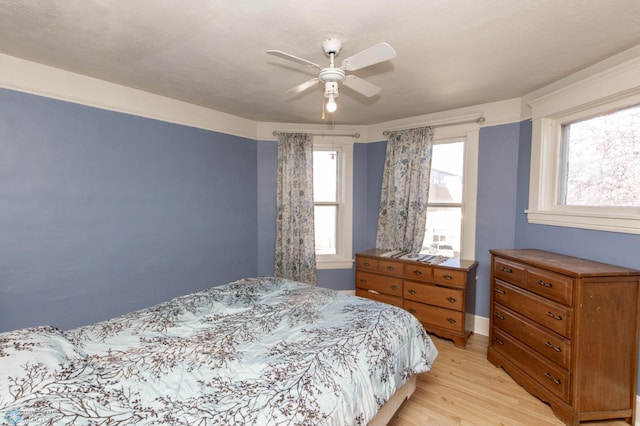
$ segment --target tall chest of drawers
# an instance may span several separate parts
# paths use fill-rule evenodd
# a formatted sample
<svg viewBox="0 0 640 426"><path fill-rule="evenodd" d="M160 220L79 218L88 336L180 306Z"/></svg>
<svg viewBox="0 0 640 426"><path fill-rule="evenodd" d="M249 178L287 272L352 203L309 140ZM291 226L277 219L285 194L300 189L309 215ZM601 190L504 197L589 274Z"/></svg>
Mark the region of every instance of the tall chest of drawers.
<svg viewBox="0 0 640 426"><path fill-rule="evenodd" d="M635 409L638 351L640 271L533 249L519 250L492 250L490 336L487 359L492 363L504 369L521 385L531 393L549 404L558 418L568 425L577 425L582 421L600 420L620 418L631 424L635 421Z"/></svg>
<svg viewBox="0 0 640 426"><path fill-rule="evenodd" d="M477 262L468 260L450 259L435 265L408 260L390 258L381 256L386 251L373 249L356 254L356 295L401 307L414 315L423 325L427 331L452 340L456 346L465 347L472 326L467 319L467 311L475 302L475 286Z"/></svg>

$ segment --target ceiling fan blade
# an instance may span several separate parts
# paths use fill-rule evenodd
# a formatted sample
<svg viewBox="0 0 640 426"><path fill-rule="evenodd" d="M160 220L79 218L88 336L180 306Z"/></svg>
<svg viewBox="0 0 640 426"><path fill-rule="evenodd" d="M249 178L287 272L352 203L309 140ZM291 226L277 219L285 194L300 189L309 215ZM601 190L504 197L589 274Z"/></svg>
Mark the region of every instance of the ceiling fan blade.
<svg viewBox="0 0 640 426"><path fill-rule="evenodd" d="M319 78L313 78L299 85L288 90L287 91L286 93L289 93L298 94L312 87L318 83L319 82Z"/></svg>
<svg viewBox="0 0 640 426"><path fill-rule="evenodd" d="M388 60L392 59L396 56L396 52L390 45L385 42L382 42L373 46L347 58L342 63L342 69L349 71L354 71L363 68Z"/></svg>
<svg viewBox="0 0 640 426"><path fill-rule="evenodd" d="M343 82L345 86L367 97L371 97L377 95L382 89L376 85L369 82L353 75L348 75Z"/></svg>
<svg viewBox="0 0 640 426"><path fill-rule="evenodd" d="M285 59L300 63L308 67L312 68L316 68L320 69L321 67L317 64L302 58L300 58L282 51L276 50L269 50L265 52L267 53Z"/></svg>

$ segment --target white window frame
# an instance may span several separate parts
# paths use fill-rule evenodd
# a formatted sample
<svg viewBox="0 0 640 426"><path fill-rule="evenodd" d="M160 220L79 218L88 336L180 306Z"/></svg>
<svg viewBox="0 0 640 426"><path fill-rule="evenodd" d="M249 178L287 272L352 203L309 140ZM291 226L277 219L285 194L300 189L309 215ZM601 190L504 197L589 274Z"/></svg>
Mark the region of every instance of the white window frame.
<svg viewBox="0 0 640 426"><path fill-rule="evenodd" d="M352 251L353 190L353 141L351 137L332 136L314 136L313 150L337 150L340 164L338 165L337 194L338 207L336 253L335 255L316 255L316 269L351 269L353 264Z"/></svg>
<svg viewBox="0 0 640 426"><path fill-rule="evenodd" d="M562 145L562 126L577 121L587 119L599 114L640 104L640 58L619 65L540 97L529 102L532 109L532 141L529 198L529 205L526 211L529 223L627 233L640 234L640 207L596 207L561 205L558 201L559 185L562 169L560 164Z"/></svg>
<svg viewBox="0 0 640 426"><path fill-rule="evenodd" d="M478 160L479 150L479 126L475 123L469 123L460 125L450 125L434 128L434 134L433 139L434 143L445 143L449 141L464 141L464 166L462 208L462 220L460 258L464 259L475 260L475 245L477 198Z"/></svg>

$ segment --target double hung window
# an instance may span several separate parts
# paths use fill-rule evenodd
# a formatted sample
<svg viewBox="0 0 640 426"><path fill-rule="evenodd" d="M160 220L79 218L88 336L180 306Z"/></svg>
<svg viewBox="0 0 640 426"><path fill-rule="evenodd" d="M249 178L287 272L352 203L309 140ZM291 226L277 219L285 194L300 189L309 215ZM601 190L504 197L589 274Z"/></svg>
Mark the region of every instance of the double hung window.
<svg viewBox="0 0 640 426"><path fill-rule="evenodd" d="M352 172L353 142L336 143L335 140L328 142L317 136L314 140L313 170L314 188L314 211L316 260L318 269L339 269L352 267Z"/></svg>
<svg viewBox="0 0 640 426"><path fill-rule="evenodd" d="M429 195L425 235L423 245L423 252L451 257L460 257L461 245L464 170L464 141L455 140L453 141L434 141L432 156Z"/></svg>

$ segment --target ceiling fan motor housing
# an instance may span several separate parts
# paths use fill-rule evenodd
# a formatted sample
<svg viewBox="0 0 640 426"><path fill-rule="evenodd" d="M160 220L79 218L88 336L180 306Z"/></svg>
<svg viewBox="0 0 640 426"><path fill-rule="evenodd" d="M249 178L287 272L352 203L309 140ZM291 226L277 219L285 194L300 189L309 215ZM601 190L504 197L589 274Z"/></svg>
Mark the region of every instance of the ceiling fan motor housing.
<svg viewBox="0 0 640 426"><path fill-rule="evenodd" d="M319 76L319 80L324 83L331 82L342 82L345 78L345 73L343 69L331 67L329 68L325 68L320 71Z"/></svg>
<svg viewBox="0 0 640 426"><path fill-rule="evenodd" d="M329 38L324 41L322 45L324 51L326 55L330 55L332 53L336 55L338 55L342 47L342 42L338 39L333 39Z"/></svg>

